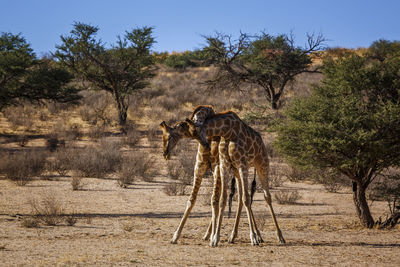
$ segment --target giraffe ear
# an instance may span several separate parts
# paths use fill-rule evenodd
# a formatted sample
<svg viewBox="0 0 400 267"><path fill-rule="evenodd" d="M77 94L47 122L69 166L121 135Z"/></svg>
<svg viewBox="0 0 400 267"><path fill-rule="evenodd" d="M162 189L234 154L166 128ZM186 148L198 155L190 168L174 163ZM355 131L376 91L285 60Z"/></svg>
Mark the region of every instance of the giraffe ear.
<svg viewBox="0 0 400 267"><path fill-rule="evenodd" d="M164 132L167 131L169 126L164 122L166 121L162 121L160 124L160 126Z"/></svg>

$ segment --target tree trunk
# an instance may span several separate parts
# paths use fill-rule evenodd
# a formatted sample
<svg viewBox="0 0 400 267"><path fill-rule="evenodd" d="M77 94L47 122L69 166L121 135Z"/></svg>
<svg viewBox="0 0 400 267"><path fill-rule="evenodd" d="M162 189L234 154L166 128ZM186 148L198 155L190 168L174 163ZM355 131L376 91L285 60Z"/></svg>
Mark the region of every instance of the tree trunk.
<svg viewBox="0 0 400 267"><path fill-rule="evenodd" d="M118 111L119 115L119 124L122 126L126 125L127 115L127 111L124 109Z"/></svg>
<svg viewBox="0 0 400 267"><path fill-rule="evenodd" d="M278 93L276 94L272 94L271 101L271 106L273 110L277 110L279 108L278 103L279 100L281 95L282 94Z"/></svg>
<svg viewBox="0 0 400 267"><path fill-rule="evenodd" d="M114 95L117 105L119 120L119 124L122 126L126 125L127 114L128 106L127 107L124 103L124 100L120 98L120 96L117 90L114 90Z"/></svg>
<svg viewBox="0 0 400 267"><path fill-rule="evenodd" d="M371 215L369 207L366 198L365 194L367 187L366 185L362 186L361 183L355 182L353 182L353 198L355 205L358 217L359 217L361 223L364 227L371 228L374 226L374 221L372 216Z"/></svg>

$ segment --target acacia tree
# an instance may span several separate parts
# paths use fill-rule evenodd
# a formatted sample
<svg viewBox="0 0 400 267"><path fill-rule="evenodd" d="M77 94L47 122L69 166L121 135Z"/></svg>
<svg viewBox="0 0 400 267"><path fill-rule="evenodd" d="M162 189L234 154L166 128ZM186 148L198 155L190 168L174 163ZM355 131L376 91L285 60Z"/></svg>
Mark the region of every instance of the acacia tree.
<svg viewBox="0 0 400 267"><path fill-rule="evenodd" d="M14 35L10 33L2 33L0 37L0 110L10 105L14 105L19 104L23 101L39 102L44 99L53 100L60 102L74 102L81 98L78 94L79 90L67 84L74 78L71 74L50 60L45 59L39 60L24 38L20 34Z"/></svg>
<svg viewBox="0 0 400 267"><path fill-rule="evenodd" d="M400 101L399 97L400 89L400 59L391 57L381 61L363 57L354 54L344 56L336 61L330 60L324 64L323 70L324 78L321 85L314 87L311 97L294 100L285 113L287 117L285 121L278 130L278 137L275 144L280 153L286 157L290 162L300 165L334 169L341 173L353 182L353 198L357 214L363 226L370 228L374 225L374 220L370 212L366 198L366 191L368 187L375 178L389 167L400 165Z"/></svg>
<svg viewBox="0 0 400 267"><path fill-rule="evenodd" d="M322 45L325 40L322 35L308 35L306 47L295 47L293 35L285 35L285 34L274 36L264 33L252 37L245 33L241 33L238 39L233 41L231 36L217 33L215 36L205 36L208 45L203 49L213 58L218 70L213 78L206 82L210 88L215 88L228 85L237 87L244 82L252 84L260 87L265 91L267 100L273 109L279 109L279 100L283 93L288 82L293 81L296 75L306 72L317 72L317 69L312 70L310 69L312 62L310 54L322 49Z"/></svg>
<svg viewBox="0 0 400 267"><path fill-rule="evenodd" d="M117 44L108 49L102 41L96 39L96 34L100 28L86 24L76 22L70 36L61 36L62 44L57 46L57 50L55 56L78 77L85 81L90 82L94 89L107 91L113 95L117 106L120 125L125 125L129 106L129 96L135 91L143 88L148 85L148 79L154 76L154 60L150 52L150 50L155 41L152 35L153 28L149 27L138 28L126 32L123 38L118 37Z"/></svg>

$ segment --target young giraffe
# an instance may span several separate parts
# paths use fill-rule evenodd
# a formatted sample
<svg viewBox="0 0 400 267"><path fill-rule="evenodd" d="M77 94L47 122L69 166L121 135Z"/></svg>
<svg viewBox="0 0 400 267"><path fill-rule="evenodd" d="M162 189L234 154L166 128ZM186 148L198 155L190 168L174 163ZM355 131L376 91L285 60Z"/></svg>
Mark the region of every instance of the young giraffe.
<svg viewBox="0 0 400 267"><path fill-rule="evenodd" d="M182 219L171 241L172 243L176 243L180 235L186 221L195 203L198 191L200 187L202 179L206 170L210 167L214 175L214 181L213 196L211 201L213 206L218 207L220 184L219 157L218 155L219 137L211 138L207 140L206 136L202 136L204 137L197 140L205 140L203 144L206 142L211 143L211 148L209 149L205 146L199 144L195 167L193 188L190 196ZM173 127L169 127L164 121L160 125L163 131L163 151L165 159L169 159L170 153L180 139L186 137L192 137L188 131L187 123L178 123ZM210 106L198 106L193 112L190 118L194 122L197 127L201 127L206 119L215 115L214 109ZM237 228L239 221L241 210L241 196L239 196L239 207L237 211L235 225L231 235L230 242L233 242L237 234ZM210 223L204 238L206 241L213 233L211 234L213 218ZM252 189L252 195L254 194L255 186ZM218 215L213 212L213 216L215 217ZM238 177L238 172L234 170L235 173ZM233 198L233 190L230 197ZM218 211L215 207L212 211Z"/></svg>
<svg viewBox="0 0 400 267"><path fill-rule="evenodd" d="M247 190L247 184L248 168L252 165L256 168L264 193L264 197L269 207L270 211L276 230L279 242L285 243L284 239L278 225L275 214L273 210L268 185L268 174L269 164L267 152L261 137L257 132L240 120L240 118L233 112L224 112L207 119L204 124L200 127L188 119L185 122L189 125L184 127L188 127L192 138L203 139L204 136L211 137L221 137L219 148L220 176L221 176L221 193L218 212L213 210L213 214L217 214L218 218L213 217L213 227L212 231L214 234L211 238L211 246L218 246L223 213L226 203L226 186L228 166L232 165L238 170L240 178L238 182L239 193L242 197L243 204L245 205L248 217L250 229L250 237L252 245L257 245L262 241L257 228L253 213L250 206L250 199Z"/></svg>

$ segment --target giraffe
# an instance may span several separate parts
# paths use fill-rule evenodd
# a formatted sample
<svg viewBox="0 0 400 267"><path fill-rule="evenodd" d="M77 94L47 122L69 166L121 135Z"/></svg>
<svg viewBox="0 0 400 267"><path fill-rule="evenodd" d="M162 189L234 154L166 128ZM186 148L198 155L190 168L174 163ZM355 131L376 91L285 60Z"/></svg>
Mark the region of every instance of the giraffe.
<svg viewBox="0 0 400 267"><path fill-rule="evenodd" d="M200 139L204 140L208 140L203 129L201 128L206 119L211 117L215 115L215 112L212 106L208 105L198 105L194 110L191 115L189 119L192 120L197 127L200 127L200 131L198 131ZM231 181L231 192L229 196L228 206L229 208L228 217L230 217L231 211L232 202L235 191L235 179L234 177ZM256 170L254 173L254 177L251 188L251 205L253 201L253 197L256 189ZM218 154L216 157L219 164Z"/></svg>
<svg viewBox="0 0 400 267"><path fill-rule="evenodd" d="M279 228L272 205L271 196L268 185L268 177L269 163L267 151L260 134L247 125L233 112L229 111L217 114L212 117L207 119L200 127L190 120L186 119L187 126L181 126L188 128L191 136L196 139L205 141L202 137L207 136L208 138L221 137L219 145L219 152L221 191L218 211L213 211L213 214L217 214L217 217L213 217L212 233L210 245L214 247L218 245L223 214L226 203L226 184L228 172L228 166L233 165L239 173L240 179L237 179L239 195L242 195L242 200L246 210L250 228L250 239L252 245L258 245L262 240L256 225L253 213L251 209L249 196L247 190L247 185L248 167L253 165L256 169L259 177L264 194L265 199L269 208L276 230L277 238L280 243L286 243Z"/></svg>
<svg viewBox="0 0 400 267"><path fill-rule="evenodd" d="M208 140L203 134L202 138L197 138L200 142L196 159L193 187L182 219L171 241L172 243L176 243L180 235L186 221L195 203L198 191L200 187L202 179L206 170L211 167L214 178L214 184L211 202L213 206L218 207L220 180L218 148L220 138L218 137L211 138ZM188 131L187 123L178 123L173 127L169 127L164 121L160 125L163 131L163 151L165 159L169 159L172 150L181 138L192 137ZM204 122L207 118L215 115L214 109L210 106L203 105L195 108L190 117L196 125L197 127L201 127ZM241 210L242 208L239 194L239 205L236 216L235 225L229 240L232 244L237 235L237 231ZM204 238L206 241L212 234L212 223L213 219L212 218ZM200 145L207 143L211 143L210 150L206 146ZM253 181L252 194L253 195L255 191L255 181ZM233 190L231 189L230 200L233 196ZM213 216L215 217L218 215L213 212ZM238 176L237 170L233 170L236 174ZM212 211L218 211L215 207ZM232 187L234 188L234 183L232 183Z"/></svg>

